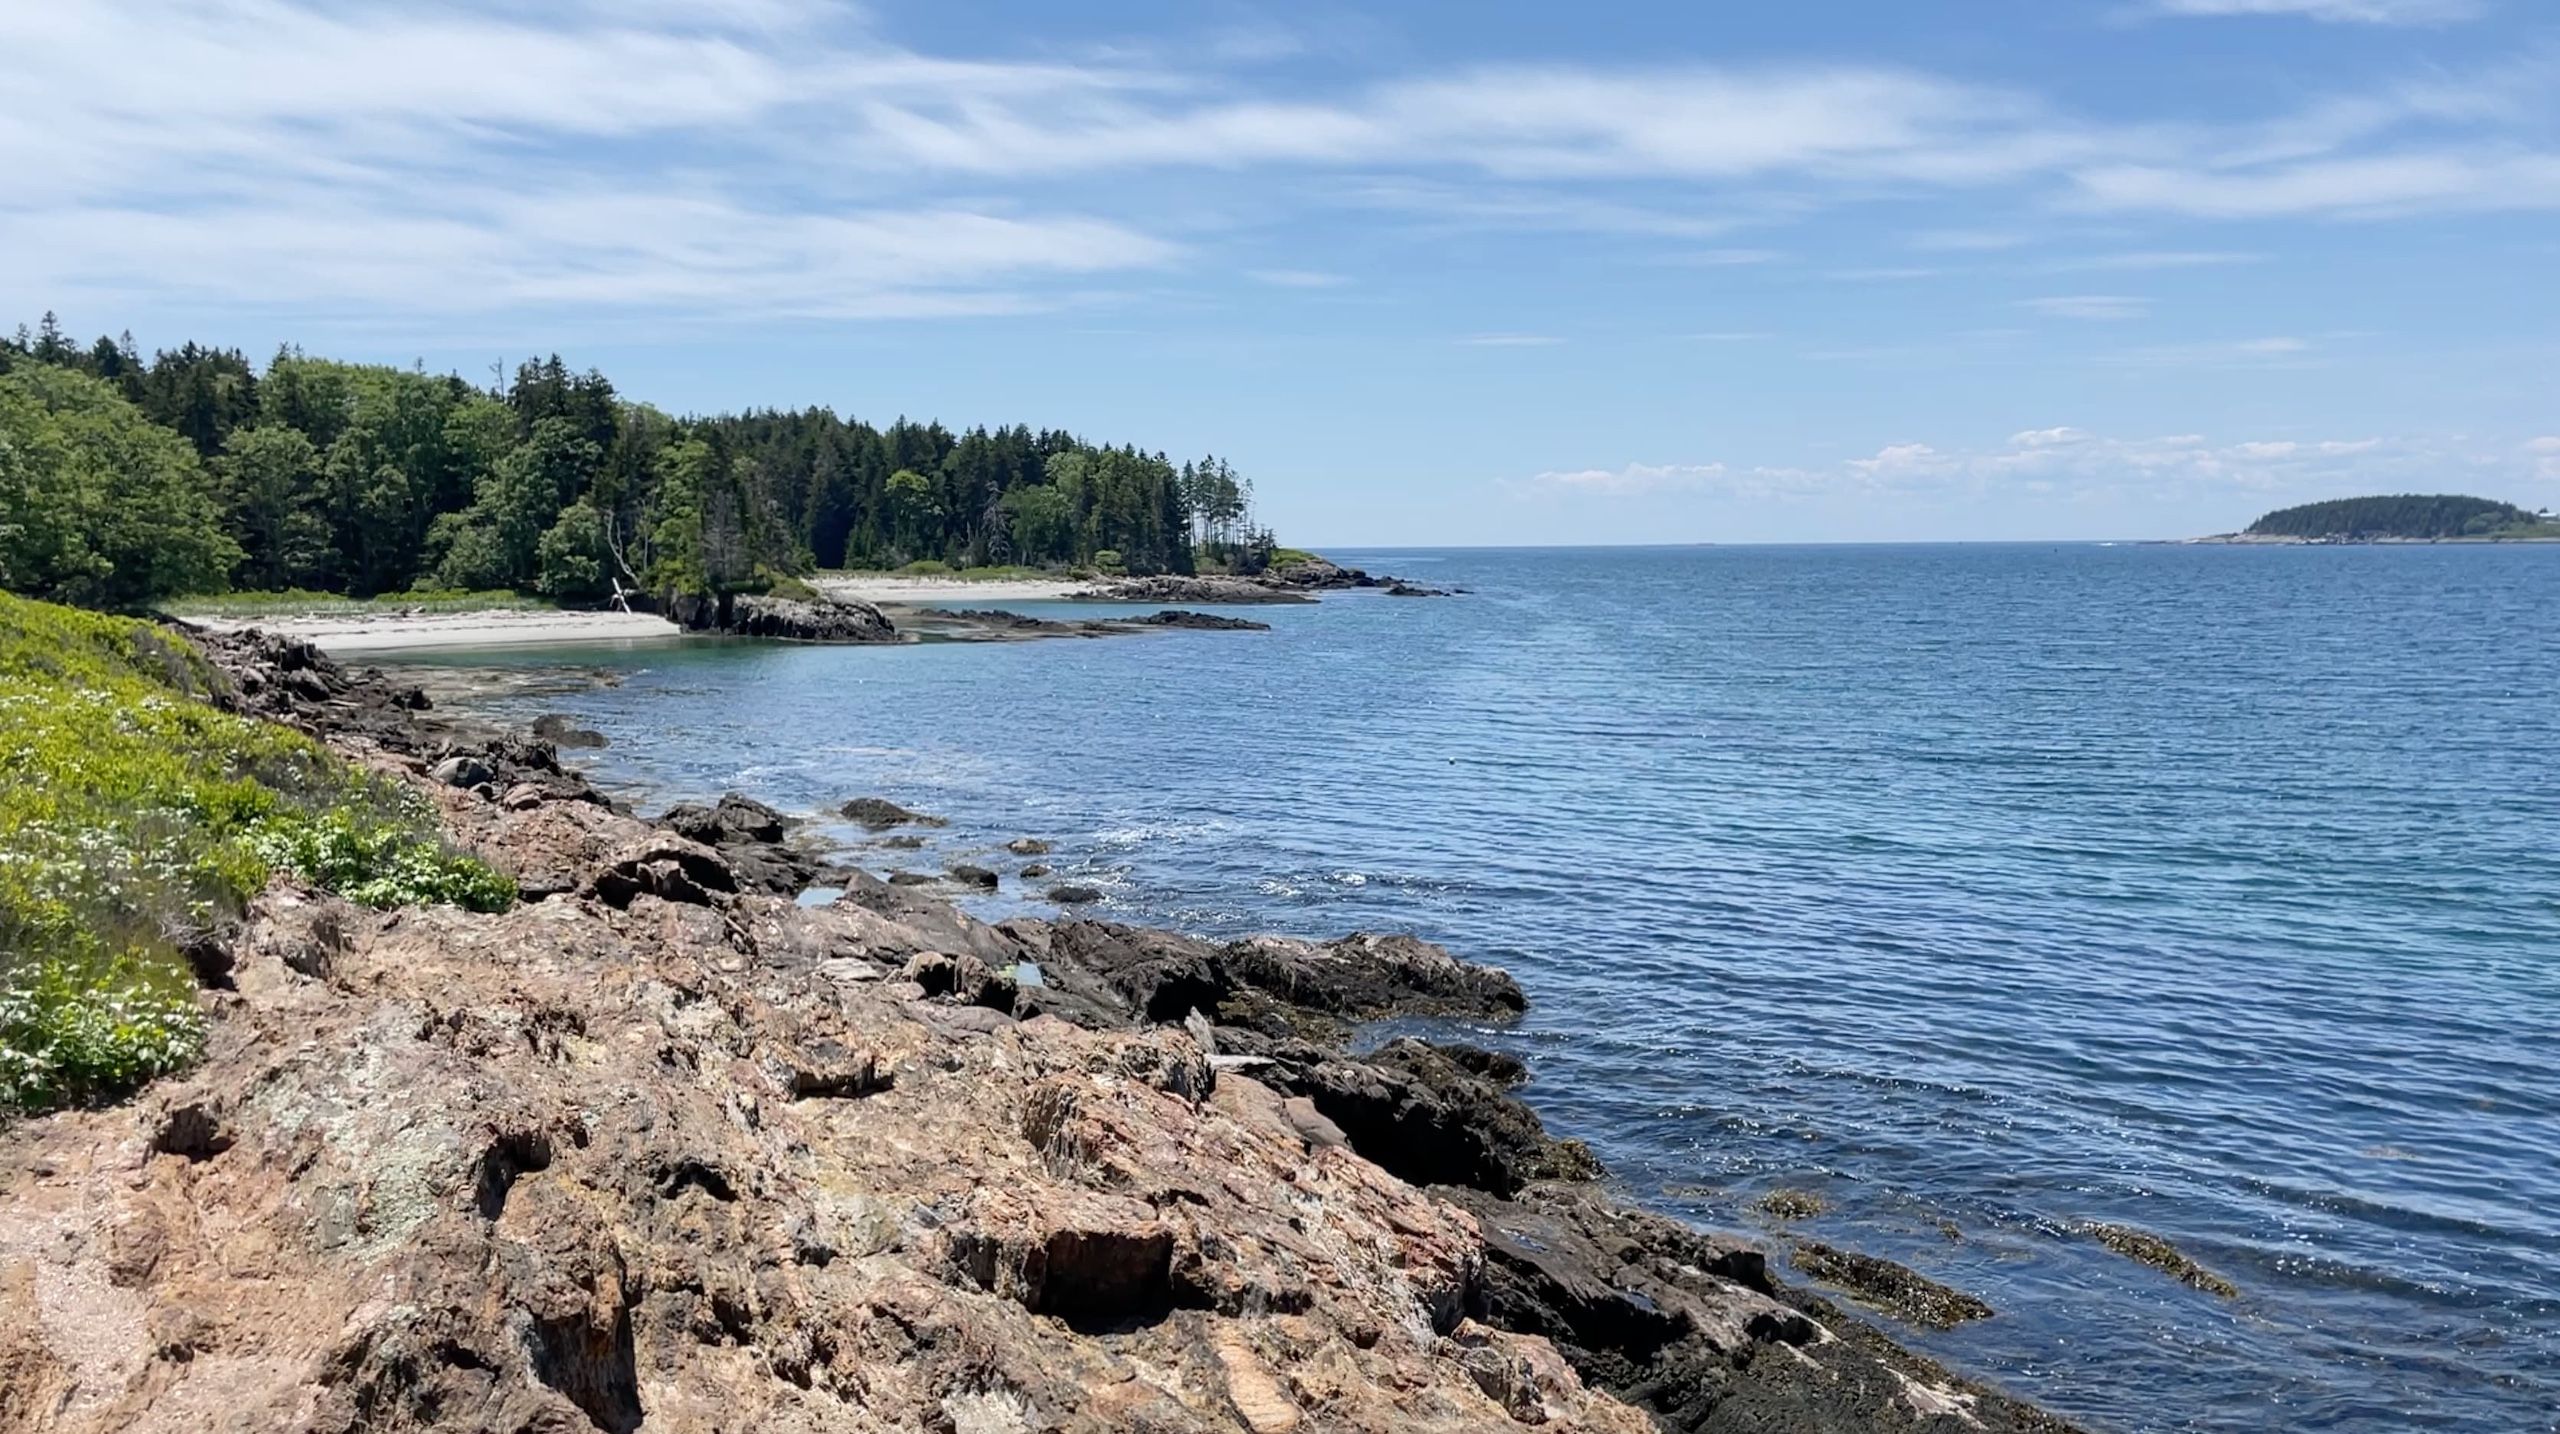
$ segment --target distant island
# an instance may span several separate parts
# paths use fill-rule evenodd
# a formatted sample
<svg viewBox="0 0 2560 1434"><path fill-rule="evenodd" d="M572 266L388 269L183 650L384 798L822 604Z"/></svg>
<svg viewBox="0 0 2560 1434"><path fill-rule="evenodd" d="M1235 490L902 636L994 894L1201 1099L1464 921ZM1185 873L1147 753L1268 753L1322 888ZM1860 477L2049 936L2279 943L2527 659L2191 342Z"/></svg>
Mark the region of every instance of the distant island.
<svg viewBox="0 0 2560 1434"><path fill-rule="evenodd" d="M2204 543L2333 544L2350 543L2560 541L2560 517L2547 510L2537 513L2508 503L2470 496L2405 494L2327 500L2280 509L2264 515L2243 531L2196 540Z"/></svg>

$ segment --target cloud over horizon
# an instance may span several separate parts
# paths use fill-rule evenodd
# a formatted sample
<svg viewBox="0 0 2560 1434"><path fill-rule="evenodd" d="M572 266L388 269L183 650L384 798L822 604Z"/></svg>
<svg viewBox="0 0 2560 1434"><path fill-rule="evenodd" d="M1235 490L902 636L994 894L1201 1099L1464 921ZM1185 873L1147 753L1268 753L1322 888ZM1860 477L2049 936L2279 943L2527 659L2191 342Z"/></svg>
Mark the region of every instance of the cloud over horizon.
<svg viewBox="0 0 2560 1434"><path fill-rule="evenodd" d="M290 291L315 304L421 311L516 305L617 305L637 311L891 317L1009 312L1072 301L1097 279L1177 272L1204 247L1236 241L1236 220L1100 210L1067 179L1101 173L1343 173L1429 222L1691 236L1792 226L1826 209L1970 192L2020 221L2056 207L2232 222L2307 215L2369 218L2560 207L2560 156L2525 119L2549 116L2550 57L2527 58L2474 87L2451 75L2322 100L2248 124L2101 122L2024 88L1875 63L1440 64L1348 83L1272 85L1228 52L1090 60L933 55L886 39L869 11L812 0L735 0L722 6L579 6L536 20L455 3L314 5L306 0L140 0L120 6L17 7L0 18L19 82L0 93L0 151L19 201L0 220L0 252L17 298L160 295L220 306ZM2273 14L2403 24L2465 8L2438 0L2166 0L2179 15ZM1993 256L2032 242L2032 225L1922 231L1916 248ZM2214 250L2160 250L2113 259L2125 269L2225 262ZM1691 252L1690 264L1764 264L1775 251L1756 244ZM1260 283L1284 286L1322 264L1246 264ZM1707 195L1726 213L1682 216Z"/></svg>

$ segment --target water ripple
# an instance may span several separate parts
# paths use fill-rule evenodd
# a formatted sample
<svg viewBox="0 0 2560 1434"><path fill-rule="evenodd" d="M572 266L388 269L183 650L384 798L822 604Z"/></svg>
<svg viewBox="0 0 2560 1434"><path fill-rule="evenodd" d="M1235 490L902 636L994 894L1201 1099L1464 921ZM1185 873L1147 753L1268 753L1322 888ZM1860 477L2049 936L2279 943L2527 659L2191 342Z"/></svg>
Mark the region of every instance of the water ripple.
<svg viewBox="0 0 2560 1434"><path fill-rule="evenodd" d="M954 818L936 850L983 851L1013 834L1057 839L1059 870L1109 888L1109 914L1207 930L1409 928L1518 971L1537 1004L1519 1029L1469 1033L1525 1057L1547 1120L1596 1144L1624 1184L1698 1220L1737 1225L1756 1190L1815 1183L1836 1207L1816 1228L1987 1296L2001 1316L1918 1343L2070 1413L2116 1429L2552 1429L2560 1388L2560 648L2560 550L2031 547L1379 554L1477 594L1432 604L1350 597L1266 614L1272 633L876 650L708 644L653 651L621 687L551 701L613 738L600 773L670 798L736 787L808 811L873 791ZM2107 1254L2080 1232L2098 1220L2157 1229L2242 1287L2225 1303Z"/></svg>

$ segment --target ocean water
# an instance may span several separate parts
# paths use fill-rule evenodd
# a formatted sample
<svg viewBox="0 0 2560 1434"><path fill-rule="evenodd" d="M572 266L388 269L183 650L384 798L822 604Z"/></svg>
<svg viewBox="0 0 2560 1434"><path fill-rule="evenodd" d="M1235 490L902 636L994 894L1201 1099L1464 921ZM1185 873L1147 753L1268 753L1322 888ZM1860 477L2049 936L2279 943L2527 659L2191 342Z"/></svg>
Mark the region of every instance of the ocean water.
<svg viewBox="0 0 2560 1434"><path fill-rule="evenodd" d="M563 709L612 737L593 770L656 801L735 788L802 812L877 793L953 819L930 852L867 851L869 865L930 867L1023 834L1054 839L1061 876L1105 887L1107 916L1216 933L1407 929L1516 972L1535 1004L1516 1030L1462 1033L1526 1056L1549 1125L1590 1141L1629 1194L1709 1225L1759 1231L1749 1202L1778 1185L1819 1190L1832 1207L1800 1233L1896 1258L1992 1301L1998 1316L1915 1344L2057 1410L2111 1430L2553 1430L2560 1420L2560 548L2217 548L2009 545L1342 553L1337 557L1471 592L1443 602L1354 594L1261 612L1275 632L869 649L716 643L502 659L614 665L620 686L502 702L518 716ZM2081 1232L2098 1220L2158 1231L2241 1288L2224 1301L2105 1252Z"/></svg>

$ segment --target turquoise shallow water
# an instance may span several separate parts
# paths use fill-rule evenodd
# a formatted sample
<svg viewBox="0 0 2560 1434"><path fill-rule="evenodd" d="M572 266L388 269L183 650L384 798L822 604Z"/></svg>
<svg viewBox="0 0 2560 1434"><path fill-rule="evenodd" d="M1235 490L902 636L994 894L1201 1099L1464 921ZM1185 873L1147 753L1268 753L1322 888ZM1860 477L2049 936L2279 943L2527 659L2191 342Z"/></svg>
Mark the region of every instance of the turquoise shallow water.
<svg viewBox="0 0 2560 1434"><path fill-rule="evenodd" d="M1207 931L1409 929L1518 973L1536 1005L1519 1030L1476 1035L1529 1057L1549 1124L1590 1140L1633 1194L1704 1222L1749 1228L1748 1201L1775 1184L1820 1189L1834 1205L1805 1232L1898 1258L1992 1301L1997 1318L1917 1343L2060 1410L2112 1429L2560 1429L2560 549L1994 546L1336 554L1472 594L1442 603L1359 594L1264 612L1275 632L854 650L717 643L505 659L614 663L622 686L508 705L571 712L613 738L596 772L662 799L737 789L804 812L875 792L954 819L930 854L877 852L874 866L927 865L1028 833L1057 841L1059 870L1107 888L1109 916ZM2108 1255L2076 1232L2100 1219L2160 1231L2243 1289L2223 1302Z"/></svg>

